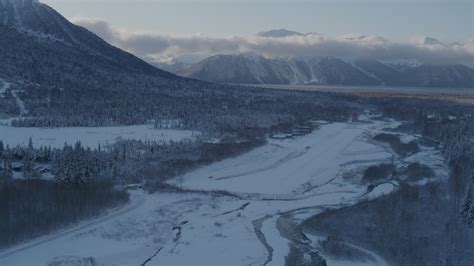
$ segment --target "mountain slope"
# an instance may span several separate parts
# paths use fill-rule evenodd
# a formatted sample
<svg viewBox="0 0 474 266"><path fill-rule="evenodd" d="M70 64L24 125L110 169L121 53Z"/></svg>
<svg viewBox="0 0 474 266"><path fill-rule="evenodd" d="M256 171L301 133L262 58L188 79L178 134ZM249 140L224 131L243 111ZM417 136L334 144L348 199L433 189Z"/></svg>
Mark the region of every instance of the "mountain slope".
<svg viewBox="0 0 474 266"><path fill-rule="evenodd" d="M130 79L130 75L142 75L164 79L176 79L176 75L157 69L134 56L110 45L86 29L72 24L50 7L35 0L0 0L0 48L0 73L7 77L23 79L44 84L62 86L107 86Z"/></svg>
<svg viewBox="0 0 474 266"><path fill-rule="evenodd" d="M259 56L242 54L243 55L217 55L202 61L179 73L184 76L211 82L226 83L255 84L299 84L352 85L376 85L430 87L474 87L474 70L463 65L393 65L370 59L345 60L332 57L303 57L270 59Z"/></svg>

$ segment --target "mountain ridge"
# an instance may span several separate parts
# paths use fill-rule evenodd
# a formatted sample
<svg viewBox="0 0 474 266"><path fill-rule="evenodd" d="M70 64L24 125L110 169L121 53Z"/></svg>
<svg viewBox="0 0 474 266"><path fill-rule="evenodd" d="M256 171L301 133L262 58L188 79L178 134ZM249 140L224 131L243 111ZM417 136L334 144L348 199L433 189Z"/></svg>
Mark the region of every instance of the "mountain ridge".
<svg viewBox="0 0 474 266"><path fill-rule="evenodd" d="M351 60L334 57L316 57L306 56L279 58L266 58L262 56L254 56L250 57L243 54L236 55L215 55L177 73L183 76L218 83L257 84L300 85L310 84L333 85L357 85L380 86L425 87L459 87L474 88L474 70L464 65L435 65L407 63L389 63L367 58L360 58Z"/></svg>
<svg viewBox="0 0 474 266"><path fill-rule="evenodd" d="M282 38L296 36L311 36L309 35L323 36L323 34L316 33L314 32L302 33L295 31L285 29L281 28L283 29L273 29L271 30L258 32L256 35L261 37L272 38Z"/></svg>

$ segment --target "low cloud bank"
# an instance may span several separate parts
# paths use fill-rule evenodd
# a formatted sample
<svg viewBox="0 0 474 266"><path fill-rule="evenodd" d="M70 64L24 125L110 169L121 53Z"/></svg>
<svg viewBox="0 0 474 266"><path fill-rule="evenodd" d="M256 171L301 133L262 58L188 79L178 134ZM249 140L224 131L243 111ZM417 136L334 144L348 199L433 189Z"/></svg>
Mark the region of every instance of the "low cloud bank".
<svg viewBox="0 0 474 266"><path fill-rule="evenodd" d="M130 32L114 28L104 20L91 18L74 18L73 22L88 29L112 44L143 58L151 58L158 61L178 57L203 57L220 54L254 53L269 57L304 56L330 56L348 58L360 57L384 60L415 60L422 63L443 64L464 64L472 66L474 61L474 41L469 41L465 43L445 44L431 38L419 41L414 41L402 43L390 41L380 36L368 36L350 35L335 37L328 37L315 34L311 34L300 36L290 36L278 38L255 36L209 37L198 34L190 35L175 35L146 32Z"/></svg>

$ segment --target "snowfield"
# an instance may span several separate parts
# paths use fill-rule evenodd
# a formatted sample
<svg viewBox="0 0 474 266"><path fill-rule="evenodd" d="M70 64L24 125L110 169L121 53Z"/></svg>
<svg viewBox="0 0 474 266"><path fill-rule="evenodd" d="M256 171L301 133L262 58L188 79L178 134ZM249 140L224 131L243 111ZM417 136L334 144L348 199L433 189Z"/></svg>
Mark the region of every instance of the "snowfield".
<svg viewBox="0 0 474 266"><path fill-rule="evenodd" d="M199 134L193 131L181 130L154 129L152 125L136 125L134 126L104 127L77 127L55 128L19 128L7 126L0 126L0 139L6 145L13 147L20 145L28 145L29 139L31 138L35 147L50 146L53 148L62 148L65 144L74 145L77 141L81 142L82 146L94 149L100 145L103 147L115 143L118 139L139 140L162 141L166 142L173 141L178 141L186 139L192 139Z"/></svg>
<svg viewBox="0 0 474 266"><path fill-rule="evenodd" d="M316 247L315 235L304 239L299 239L291 233L292 228L304 220L327 209L352 205L361 200L376 198L396 190L397 183L381 183L370 192L359 182L366 167L388 161L398 162L399 158L383 146L371 141L372 136L385 128L399 126L397 122L369 121L365 123L336 123L327 125L307 136L284 140L269 140L269 143L246 154L209 165L169 181L191 190L201 190L215 193L194 192L182 193L159 192L150 195L139 192L134 192L130 206L134 207L125 213L62 235L53 233L50 240L24 249L0 252L0 265L44 265L62 260L66 261L73 259L85 263L92 258L98 265L255 265L283 265L289 252L289 243ZM439 152L433 148L424 148L419 154L404 158L402 164L414 160L421 160L434 168L438 176L446 174L446 169L440 162ZM349 262L329 259L329 265L353 265ZM380 265L386 264L382 258L368 251ZM234 196L221 196L217 191L231 192Z"/></svg>
<svg viewBox="0 0 474 266"><path fill-rule="evenodd" d="M173 182L186 188L209 190L223 190L233 192L268 194L270 196L279 196L294 197L302 194L306 191L322 186L338 176L342 166L349 165L355 161L366 161L370 162L383 161L391 158L391 155L381 148L365 142L363 138L364 131L371 129L371 125L354 125L342 123L336 123L325 126L309 135L295 140L270 140L270 144L257 149L243 156L218 163L193 172Z"/></svg>

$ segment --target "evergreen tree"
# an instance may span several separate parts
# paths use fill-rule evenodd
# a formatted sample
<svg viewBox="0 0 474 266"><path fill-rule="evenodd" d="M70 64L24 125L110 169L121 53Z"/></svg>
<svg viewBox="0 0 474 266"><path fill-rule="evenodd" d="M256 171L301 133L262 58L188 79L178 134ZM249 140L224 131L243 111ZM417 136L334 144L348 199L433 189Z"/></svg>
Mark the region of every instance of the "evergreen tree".
<svg viewBox="0 0 474 266"><path fill-rule="evenodd" d="M3 158L4 154L4 146L3 141L0 140L0 162Z"/></svg>

